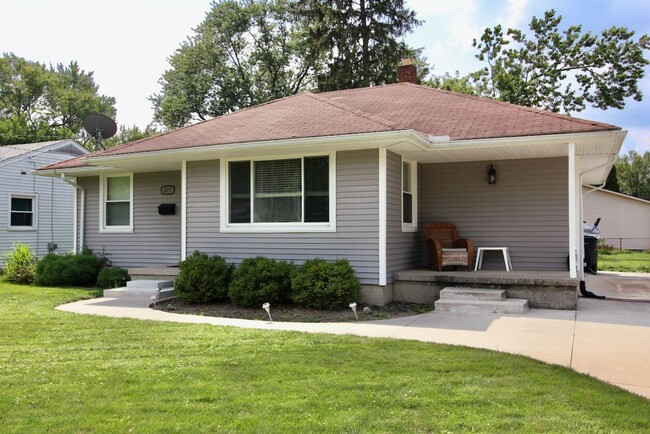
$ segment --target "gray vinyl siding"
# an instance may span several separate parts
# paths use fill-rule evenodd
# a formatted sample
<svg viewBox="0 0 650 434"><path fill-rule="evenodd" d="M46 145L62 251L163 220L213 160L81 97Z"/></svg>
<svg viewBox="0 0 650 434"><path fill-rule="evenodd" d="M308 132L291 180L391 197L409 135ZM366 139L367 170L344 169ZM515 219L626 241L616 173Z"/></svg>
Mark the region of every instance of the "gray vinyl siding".
<svg viewBox="0 0 650 434"><path fill-rule="evenodd" d="M568 195L567 191L568 163L566 158L510 160L492 162L497 170L497 185L489 185L487 181L487 171L491 162L477 162L422 165L421 223L434 222L449 222L457 225L460 236L472 239L476 247L484 246L509 247L514 270L566 270L568 250ZM503 259L493 252L488 252L484 260L483 269L503 269Z"/></svg>
<svg viewBox="0 0 650 434"><path fill-rule="evenodd" d="M100 233L99 176L79 178L78 183L86 189L85 224L85 235L84 244L97 253L103 252L115 266L128 267L139 267L155 265L174 265L180 260L181 209L181 171L168 171L170 172L138 173L133 175L134 190L133 195L134 204L133 233ZM176 215L158 215L158 204L171 203L176 204ZM160 187L164 185L174 185L175 195L162 195Z"/></svg>
<svg viewBox="0 0 650 434"><path fill-rule="evenodd" d="M29 244L32 250L41 257L48 253L48 242L55 242L58 246L56 253L66 253L73 249L73 212L74 188L57 178L36 176L31 173L36 168L73 157L70 153L43 149L27 155L15 157L0 164L0 268L4 263L4 257L6 253L12 250L15 242ZM11 194L23 194L28 195L37 194L36 204L37 220L37 229L27 231L9 230L10 214L10 198Z"/></svg>
<svg viewBox="0 0 650 434"><path fill-rule="evenodd" d="M350 261L362 283L377 284L378 280L378 150L339 152L336 157L336 200L337 232L313 233L262 233L254 234L232 233L220 233L219 184L219 161L187 162L187 248L188 254L195 250L221 255L231 262L238 263L243 259L260 255L281 260L289 260L299 264L307 259L319 257L329 260L345 258Z"/></svg>
<svg viewBox="0 0 650 434"><path fill-rule="evenodd" d="M401 270L422 266L422 246L420 242L421 233L415 232L402 232L402 160L401 156L391 152L387 152L387 282L392 282L394 272ZM414 218L418 213L418 209L413 210ZM413 169L417 169L415 163Z"/></svg>

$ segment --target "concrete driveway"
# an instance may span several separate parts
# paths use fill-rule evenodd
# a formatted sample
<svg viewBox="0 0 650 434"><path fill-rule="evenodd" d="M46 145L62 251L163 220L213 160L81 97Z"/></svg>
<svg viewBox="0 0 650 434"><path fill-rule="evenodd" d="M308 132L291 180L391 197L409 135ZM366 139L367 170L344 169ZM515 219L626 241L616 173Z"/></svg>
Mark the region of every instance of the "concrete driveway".
<svg viewBox="0 0 650 434"><path fill-rule="evenodd" d="M588 290L597 294L605 296L610 299L650 302L650 274L645 273L607 272L598 272L598 275L586 274L585 278L586 285Z"/></svg>

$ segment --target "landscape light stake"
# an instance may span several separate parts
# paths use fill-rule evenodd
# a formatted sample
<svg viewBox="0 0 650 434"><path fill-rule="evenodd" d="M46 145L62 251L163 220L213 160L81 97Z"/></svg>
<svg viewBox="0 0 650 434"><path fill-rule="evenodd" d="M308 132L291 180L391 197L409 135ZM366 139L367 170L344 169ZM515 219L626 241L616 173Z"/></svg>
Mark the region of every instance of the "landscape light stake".
<svg viewBox="0 0 650 434"><path fill-rule="evenodd" d="M267 302L262 305L262 308L267 312L269 319L272 324L273 321L270 312L270 303Z"/></svg>
<svg viewBox="0 0 650 434"><path fill-rule="evenodd" d="M157 295L152 295L150 299L151 299L153 303L154 308L155 310L158 302L159 302L160 298L160 289L158 289Z"/></svg>
<svg viewBox="0 0 650 434"><path fill-rule="evenodd" d="M351 308L354 313L356 320L358 321L357 309L356 311L357 306L356 302L352 302L354 303L350 303L349 307Z"/></svg>

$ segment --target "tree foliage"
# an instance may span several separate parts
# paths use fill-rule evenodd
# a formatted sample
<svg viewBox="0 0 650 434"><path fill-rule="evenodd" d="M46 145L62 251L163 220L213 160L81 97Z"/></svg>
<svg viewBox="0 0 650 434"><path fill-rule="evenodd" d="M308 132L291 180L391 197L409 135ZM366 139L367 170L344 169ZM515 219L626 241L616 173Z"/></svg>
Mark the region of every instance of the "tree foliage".
<svg viewBox="0 0 650 434"><path fill-rule="evenodd" d="M141 129L136 125L129 127L122 125L120 126L116 135L109 139L103 141L104 148L110 148L125 143L131 142L152 136L163 132L152 123ZM94 143L94 139L89 138L89 141L84 145L90 149Z"/></svg>
<svg viewBox="0 0 650 434"><path fill-rule="evenodd" d="M628 154L619 157L616 162L615 165L620 191L620 192L650 201L650 151L647 151L642 155L632 149Z"/></svg>
<svg viewBox="0 0 650 434"><path fill-rule="evenodd" d="M85 116L92 113L100 113L111 117L115 117L114 98L99 94L99 87L94 81L93 72L86 72L74 61L66 66L62 64L48 67L37 62L27 60L11 53L4 53L0 61L0 145L34 142L67 138L71 138L82 130L82 123Z"/></svg>
<svg viewBox="0 0 650 434"><path fill-rule="evenodd" d="M307 86L314 72L314 61L308 54L301 25L291 8L291 3L285 0L265 1L247 0L243 1L226 0L213 3L205 19L194 32L169 59L171 68L165 72L160 80L162 91L150 97L155 111L154 120L170 128L182 126L194 121L206 119L274 99L297 93Z"/></svg>
<svg viewBox="0 0 650 434"><path fill-rule="evenodd" d="M481 84L479 90L496 99L521 105L535 107L555 112L576 112L585 109L587 103L598 108L624 108L627 96L640 101L643 95L637 83L644 77L644 67L650 63L644 56L644 50L650 49L650 38L646 35L634 40L634 32L622 27L611 27L597 35L582 31L581 25L571 26L564 30L559 29L562 18L552 9L540 19L533 17L529 27L531 32L529 36L517 29L508 29L505 35L501 25L486 29L479 40L474 40L474 45L480 52L475 56L488 65L478 73Z"/></svg>
<svg viewBox="0 0 650 434"><path fill-rule="evenodd" d="M416 17L416 13L406 7L404 0L297 0L297 8L308 29L311 57L319 59L325 64L317 72L317 86L319 90L324 91L362 87L397 82L397 66L403 57L417 57L418 51L409 47L399 40L422 23ZM429 70L419 71L422 76Z"/></svg>
<svg viewBox="0 0 650 434"><path fill-rule="evenodd" d="M457 70L453 76L448 71L443 75L438 76L434 75L423 83L434 88L449 91L471 95L481 95L480 84L471 74L467 76L461 76Z"/></svg>

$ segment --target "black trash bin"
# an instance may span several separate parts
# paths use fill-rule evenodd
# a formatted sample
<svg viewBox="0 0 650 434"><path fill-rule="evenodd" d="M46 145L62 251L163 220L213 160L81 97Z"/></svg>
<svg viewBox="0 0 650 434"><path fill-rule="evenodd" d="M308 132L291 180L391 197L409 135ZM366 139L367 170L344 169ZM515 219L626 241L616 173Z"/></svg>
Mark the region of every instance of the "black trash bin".
<svg viewBox="0 0 650 434"><path fill-rule="evenodd" d="M600 221L599 217L594 224L584 224L583 227L585 261L585 272L588 272L592 274L597 274L598 258L598 243L600 232L598 225Z"/></svg>

